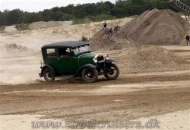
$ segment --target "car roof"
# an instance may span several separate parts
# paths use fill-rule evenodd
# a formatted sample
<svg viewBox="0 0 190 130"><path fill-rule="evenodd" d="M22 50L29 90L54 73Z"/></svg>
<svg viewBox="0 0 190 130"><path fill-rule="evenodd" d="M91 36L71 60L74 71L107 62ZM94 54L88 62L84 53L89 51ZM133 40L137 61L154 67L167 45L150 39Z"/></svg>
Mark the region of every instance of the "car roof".
<svg viewBox="0 0 190 130"><path fill-rule="evenodd" d="M48 44L43 46L42 48L53 48L57 47L55 48L64 47L71 47L72 48L77 47L83 45L88 45L91 43L79 41L65 41L63 42L59 42Z"/></svg>

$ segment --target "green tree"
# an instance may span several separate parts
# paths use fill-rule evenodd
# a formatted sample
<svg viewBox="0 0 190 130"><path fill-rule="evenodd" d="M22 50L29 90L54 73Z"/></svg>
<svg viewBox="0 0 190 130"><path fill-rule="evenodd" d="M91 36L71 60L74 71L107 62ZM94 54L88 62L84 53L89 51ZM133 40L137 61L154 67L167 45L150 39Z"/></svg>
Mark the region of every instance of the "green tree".
<svg viewBox="0 0 190 130"><path fill-rule="evenodd" d="M96 21L109 19L118 18L134 15L142 14L145 10L149 10L154 8L163 9L167 9L171 8L168 3L168 0L117 0L114 4L108 1L104 2L90 3L92 4L75 5L71 4L67 6L63 7L55 7L51 9L46 9L42 11L35 13L24 12L18 9L17 9L10 11L6 10L2 12L0 12L0 26L11 25L11 24L30 23L38 21L49 21L53 20L55 21L74 20L75 23L81 23L85 21ZM190 0L181 0L181 1L190 6Z"/></svg>
<svg viewBox="0 0 190 130"><path fill-rule="evenodd" d="M8 12L7 17L7 25L18 24L21 22L20 19L23 14L23 12L22 11L18 9L14 9L14 10Z"/></svg>

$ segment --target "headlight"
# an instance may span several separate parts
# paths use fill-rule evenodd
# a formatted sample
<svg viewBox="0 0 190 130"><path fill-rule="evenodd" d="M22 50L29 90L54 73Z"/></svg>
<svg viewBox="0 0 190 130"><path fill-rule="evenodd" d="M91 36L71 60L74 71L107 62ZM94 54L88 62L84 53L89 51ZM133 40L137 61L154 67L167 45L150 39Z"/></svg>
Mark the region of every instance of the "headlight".
<svg viewBox="0 0 190 130"><path fill-rule="evenodd" d="M93 59L94 63L100 63L104 62L105 59L103 55L96 55Z"/></svg>
<svg viewBox="0 0 190 130"><path fill-rule="evenodd" d="M98 55L96 55L93 59L94 63L97 63L97 59Z"/></svg>
<svg viewBox="0 0 190 130"><path fill-rule="evenodd" d="M109 59L109 55L107 55L109 54L105 55L105 59Z"/></svg>

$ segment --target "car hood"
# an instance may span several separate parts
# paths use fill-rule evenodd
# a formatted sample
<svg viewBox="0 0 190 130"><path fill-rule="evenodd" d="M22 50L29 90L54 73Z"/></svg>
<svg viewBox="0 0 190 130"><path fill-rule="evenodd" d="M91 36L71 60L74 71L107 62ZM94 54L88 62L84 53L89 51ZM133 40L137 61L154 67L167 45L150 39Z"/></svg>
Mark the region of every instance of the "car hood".
<svg viewBox="0 0 190 130"><path fill-rule="evenodd" d="M85 53L81 54L78 58L81 59L92 59L97 55L93 53Z"/></svg>

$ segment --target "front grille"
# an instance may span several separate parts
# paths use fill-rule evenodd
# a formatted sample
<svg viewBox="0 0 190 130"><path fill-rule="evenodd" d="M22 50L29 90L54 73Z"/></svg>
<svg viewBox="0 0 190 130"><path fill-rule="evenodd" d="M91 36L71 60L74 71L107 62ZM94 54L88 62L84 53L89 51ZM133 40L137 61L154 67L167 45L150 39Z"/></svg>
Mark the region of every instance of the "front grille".
<svg viewBox="0 0 190 130"><path fill-rule="evenodd" d="M103 70L105 65L104 64L104 57L101 55L100 54L97 58L97 62L98 66L99 69Z"/></svg>
<svg viewBox="0 0 190 130"><path fill-rule="evenodd" d="M101 55L100 54L97 58L97 62L100 63L104 62L104 57Z"/></svg>

